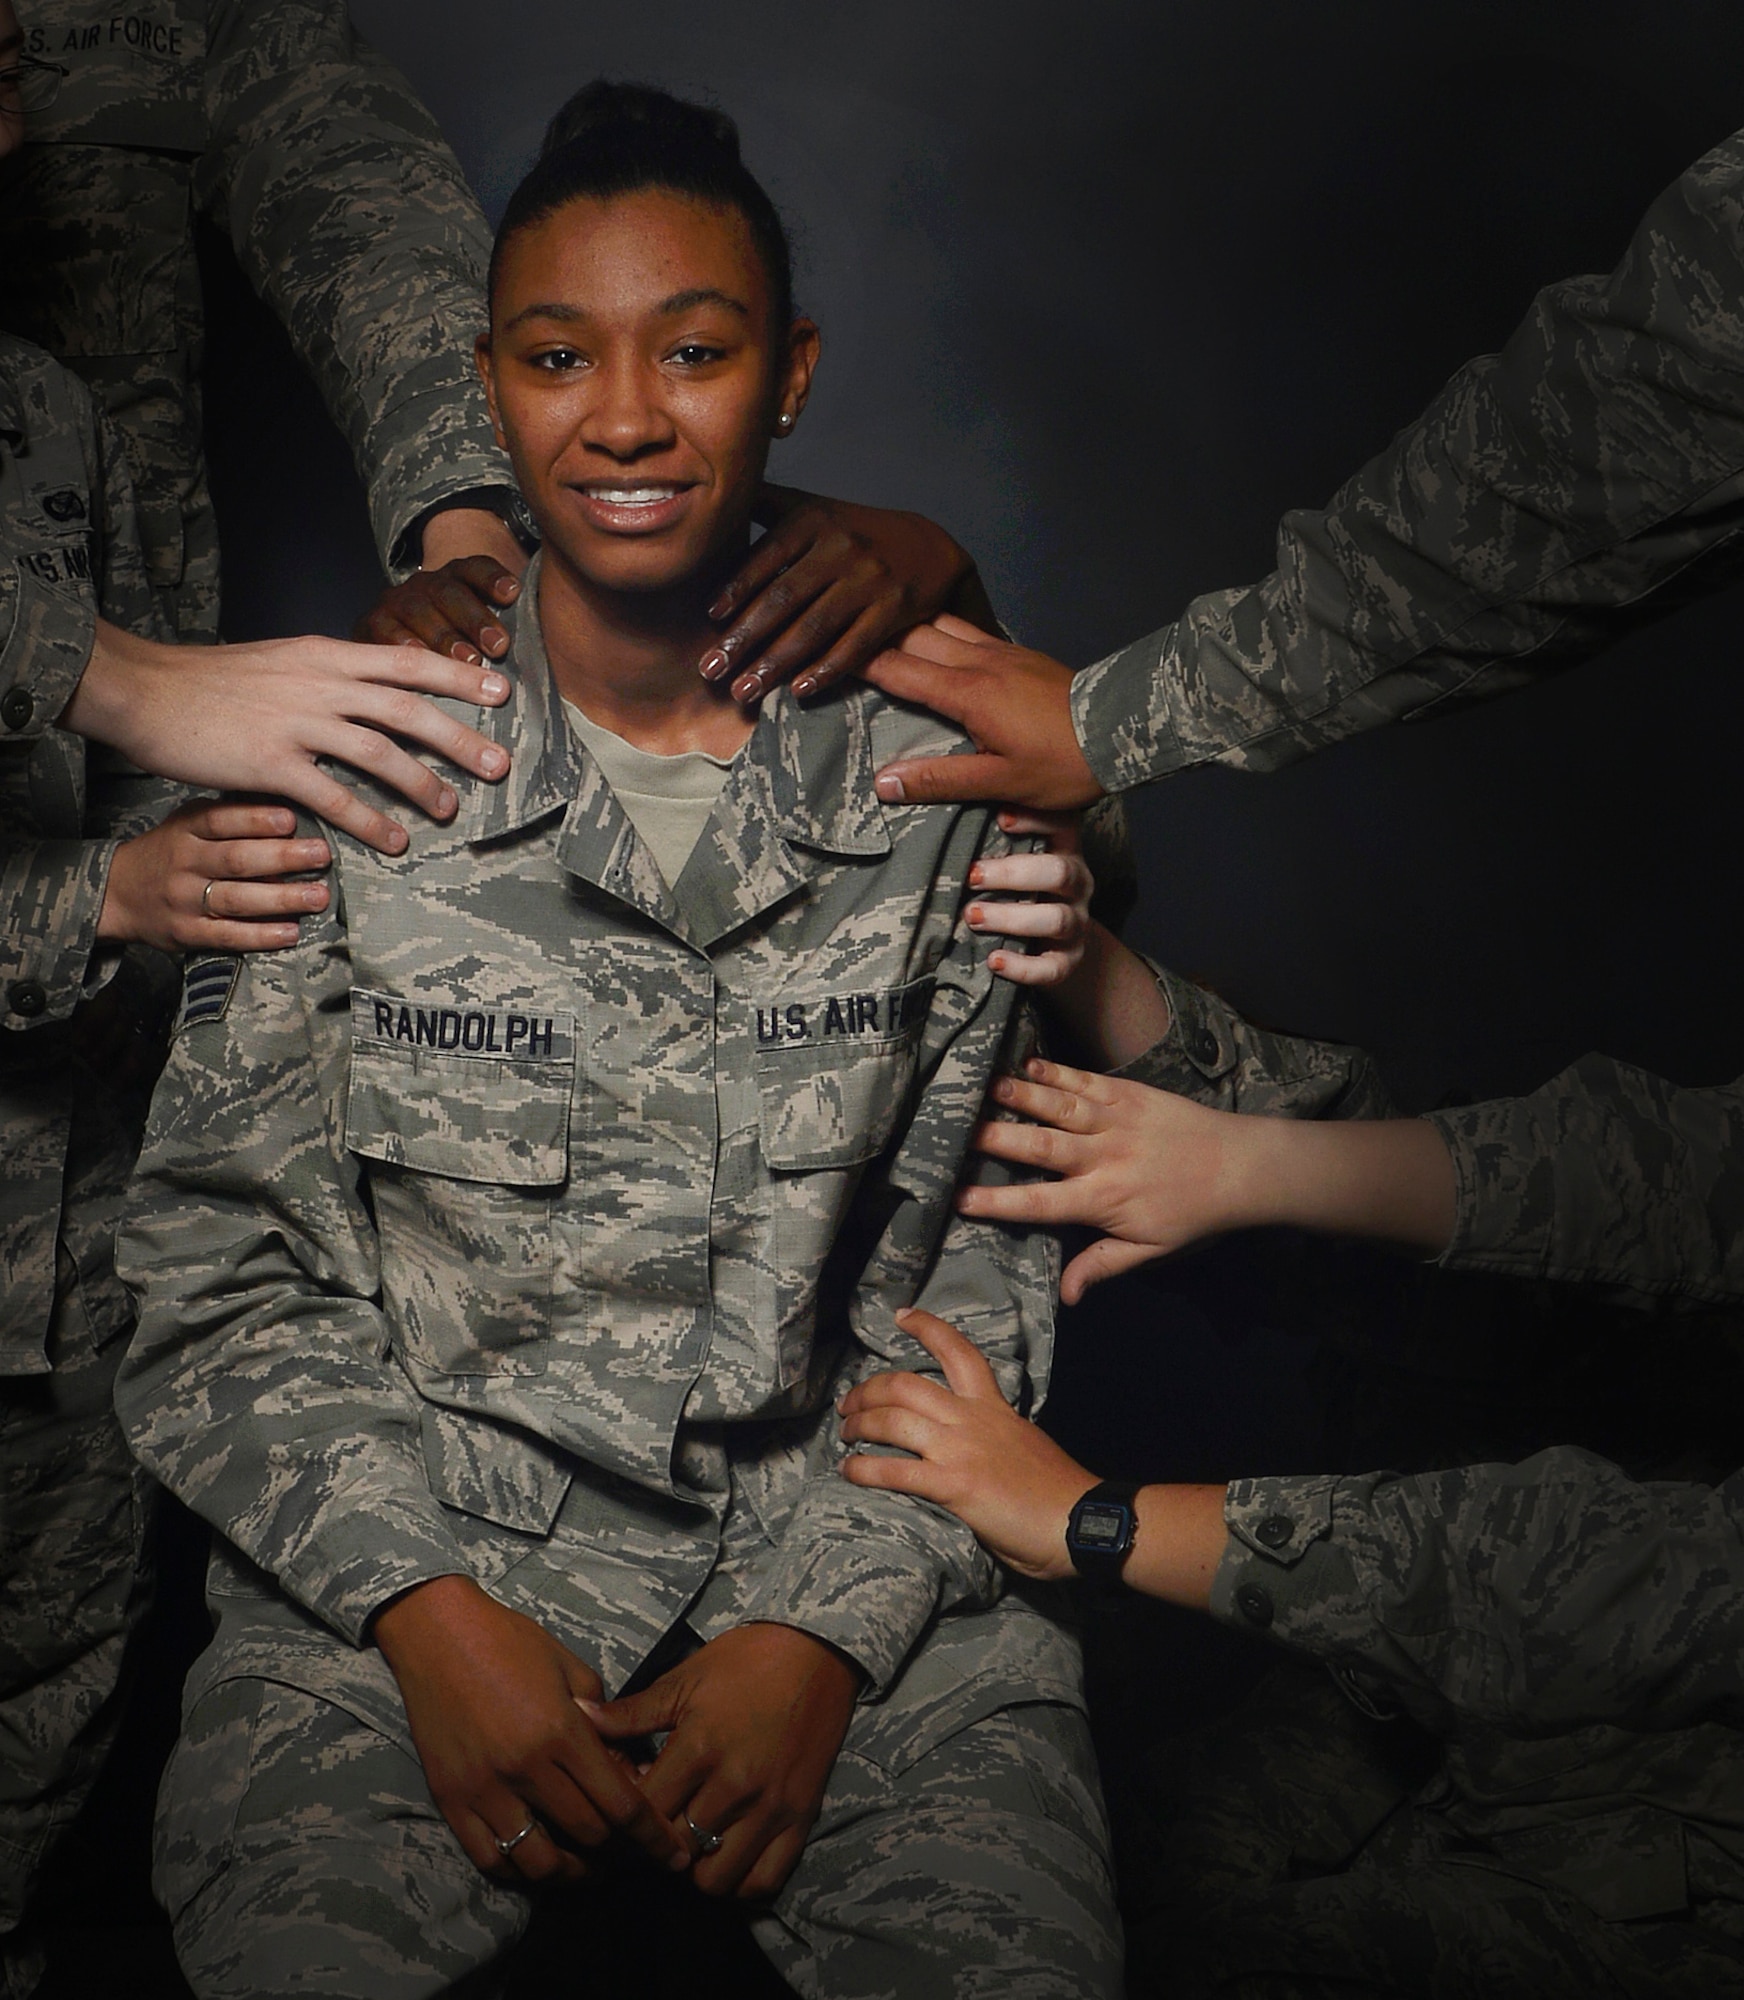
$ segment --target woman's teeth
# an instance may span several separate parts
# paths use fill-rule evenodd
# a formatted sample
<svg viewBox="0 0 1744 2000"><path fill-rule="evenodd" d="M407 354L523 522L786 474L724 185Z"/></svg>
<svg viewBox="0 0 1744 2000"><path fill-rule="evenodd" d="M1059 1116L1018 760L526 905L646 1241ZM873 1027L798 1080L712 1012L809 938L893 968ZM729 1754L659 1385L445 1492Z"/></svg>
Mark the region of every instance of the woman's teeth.
<svg viewBox="0 0 1744 2000"><path fill-rule="evenodd" d="M659 505L675 497L680 489L674 486L647 486L634 488L615 488L593 487L585 489L590 497L605 504L628 507Z"/></svg>

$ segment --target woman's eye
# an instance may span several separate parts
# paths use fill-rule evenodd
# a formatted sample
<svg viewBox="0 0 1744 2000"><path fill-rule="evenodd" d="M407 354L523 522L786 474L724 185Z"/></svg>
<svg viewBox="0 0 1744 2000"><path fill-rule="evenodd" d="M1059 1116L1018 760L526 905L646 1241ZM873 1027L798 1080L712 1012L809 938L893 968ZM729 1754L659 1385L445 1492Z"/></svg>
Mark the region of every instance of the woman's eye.
<svg viewBox="0 0 1744 2000"><path fill-rule="evenodd" d="M533 365L537 368L549 372L567 372L584 365L583 358L575 349L558 348L544 351L533 357Z"/></svg>
<svg viewBox="0 0 1744 2000"><path fill-rule="evenodd" d="M673 351L669 358L680 366L691 368L709 365L724 358L724 349L697 342L690 342Z"/></svg>

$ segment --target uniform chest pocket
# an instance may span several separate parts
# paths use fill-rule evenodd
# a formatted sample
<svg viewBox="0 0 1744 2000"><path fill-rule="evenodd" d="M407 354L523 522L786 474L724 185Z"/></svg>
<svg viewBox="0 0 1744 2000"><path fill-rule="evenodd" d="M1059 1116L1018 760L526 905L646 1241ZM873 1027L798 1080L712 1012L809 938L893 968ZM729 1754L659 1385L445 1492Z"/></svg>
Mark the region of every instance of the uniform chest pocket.
<svg viewBox="0 0 1744 2000"><path fill-rule="evenodd" d="M830 1023L837 1013L857 1025L858 1032L804 1034L759 1043L756 1060L760 1138L765 1164L779 1172L850 1168L872 1160L887 1146L909 1109L917 1068L918 1046L932 983L929 979L886 994L857 996L854 1003L801 1003L803 1011L782 1018L811 1028L818 1022Z"/></svg>
<svg viewBox="0 0 1744 2000"><path fill-rule="evenodd" d="M569 1118L574 1082L574 1017L565 1015L543 1045L553 1053L532 1060L421 1045L396 1046L378 1037L354 1039L346 1121L346 1146L372 1164L369 1180L380 1248L383 1303L397 1349L414 1370L445 1376L543 1373L548 1358L554 1261L553 1200L567 1179Z"/></svg>

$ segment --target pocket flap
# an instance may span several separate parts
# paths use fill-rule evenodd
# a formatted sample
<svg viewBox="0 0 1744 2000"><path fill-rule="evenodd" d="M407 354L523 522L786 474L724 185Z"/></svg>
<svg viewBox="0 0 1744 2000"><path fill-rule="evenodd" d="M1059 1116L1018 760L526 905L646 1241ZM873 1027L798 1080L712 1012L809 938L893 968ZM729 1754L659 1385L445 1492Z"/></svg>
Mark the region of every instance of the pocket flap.
<svg viewBox="0 0 1744 2000"><path fill-rule="evenodd" d="M492 1422L427 1402L421 1412L422 1444L431 1490L444 1504L498 1525L529 1534L548 1535L574 1477L564 1455L555 1448Z"/></svg>
<svg viewBox="0 0 1744 2000"><path fill-rule="evenodd" d="M360 1156L456 1179L513 1187L561 1185L568 1175L569 1120L575 1068L575 1015L567 1011L503 1009L407 1000L357 987L352 994L353 1043L346 1116L346 1145Z"/></svg>

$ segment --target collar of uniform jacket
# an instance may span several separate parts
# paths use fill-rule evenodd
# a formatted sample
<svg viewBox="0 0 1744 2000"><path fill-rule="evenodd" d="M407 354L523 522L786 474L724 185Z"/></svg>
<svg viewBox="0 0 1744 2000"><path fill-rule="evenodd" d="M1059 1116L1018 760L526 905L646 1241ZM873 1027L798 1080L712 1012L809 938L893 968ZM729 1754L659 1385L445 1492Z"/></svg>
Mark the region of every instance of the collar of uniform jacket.
<svg viewBox="0 0 1744 2000"><path fill-rule="evenodd" d="M556 851L563 866L703 948L802 885L811 874L799 850L877 859L891 852L890 834L876 793L867 690L859 686L804 707L784 688L765 700L755 731L734 765L714 816L676 884L668 887L587 750L570 732L554 683L537 613L541 558L535 555L510 623L513 641L507 665L515 692L502 708L483 711L479 727L511 753L511 769L501 784L472 788L463 811L462 837L470 843L494 840L559 810L567 814Z"/></svg>

